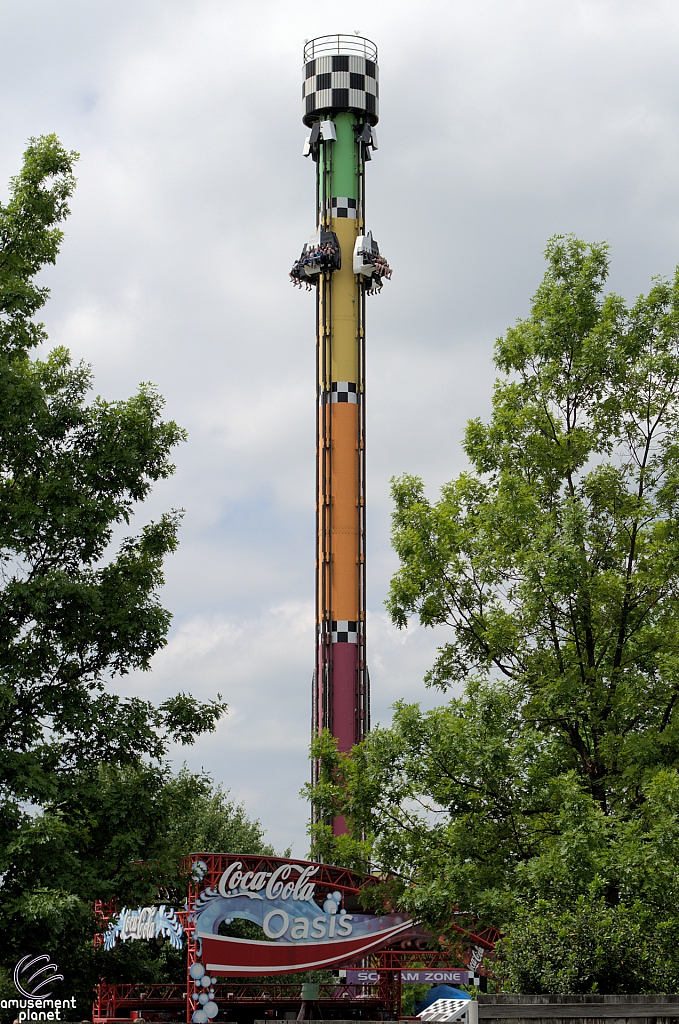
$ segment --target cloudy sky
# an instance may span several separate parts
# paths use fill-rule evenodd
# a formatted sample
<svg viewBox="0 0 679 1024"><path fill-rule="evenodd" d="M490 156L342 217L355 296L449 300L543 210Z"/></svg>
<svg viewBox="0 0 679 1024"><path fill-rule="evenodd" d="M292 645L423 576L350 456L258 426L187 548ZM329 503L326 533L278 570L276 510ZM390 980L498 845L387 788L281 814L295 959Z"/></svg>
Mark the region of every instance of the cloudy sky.
<svg viewBox="0 0 679 1024"><path fill-rule="evenodd" d="M437 0L361 0L0 0L0 184L18 169L27 137L53 131L80 154L79 181L60 261L46 276L53 295L44 317L52 340L93 364L97 391L108 399L127 397L140 381L154 381L167 399L167 413L190 431L173 479L158 486L139 520L171 507L186 509L180 549L167 565L164 600L175 616L169 644L155 659L153 673L117 685L158 699L181 688L207 699L220 690L231 709L216 733L176 757L208 769L264 824L275 847L305 855L307 807L297 795L306 778L313 652L314 368L313 296L290 287L287 272L314 222L313 165L302 158L300 66L303 40L327 33L360 31L379 46L381 79L380 148L368 170L368 223L394 270L393 281L368 302L369 642L374 721L387 722L395 699L438 701L421 683L440 637L415 627L399 634L387 621L382 604L396 561L389 544L389 477L408 471L423 476L431 494L465 465L459 444L466 419L489 412L494 338L523 314L543 272L543 243L557 231L612 243L611 287L631 299L679 261L679 11L676 0Z"/></svg>

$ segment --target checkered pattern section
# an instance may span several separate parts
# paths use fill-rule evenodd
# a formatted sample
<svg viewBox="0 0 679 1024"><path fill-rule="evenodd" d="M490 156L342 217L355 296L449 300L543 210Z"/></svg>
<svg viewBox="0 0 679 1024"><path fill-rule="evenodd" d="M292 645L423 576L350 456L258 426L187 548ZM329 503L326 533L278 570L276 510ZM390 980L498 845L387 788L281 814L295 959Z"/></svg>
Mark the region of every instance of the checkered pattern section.
<svg viewBox="0 0 679 1024"><path fill-rule="evenodd" d="M321 112L341 110L355 110L365 115L372 125L377 124L379 116L379 71L376 63L364 57L355 55L334 55L321 57L307 63L303 70L304 79L302 88L303 110L303 122L308 125L318 119L315 115Z"/></svg>
<svg viewBox="0 0 679 1024"><path fill-rule="evenodd" d="M332 643L358 643L358 623L355 621L339 620L337 621L332 621L331 640Z"/></svg>
<svg viewBox="0 0 679 1024"><path fill-rule="evenodd" d="M439 999L426 1008L422 1013L418 1015L421 1021L426 1022L451 1022L460 1020L467 1017L467 1013L471 1000L469 999Z"/></svg>
<svg viewBox="0 0 679 1024"><path fill-rule="evenodd" d="M357 394L357 385L352 382L331 382L331 402L334 403L340 402L357 404L358 397Z"/></svg>
<svg viewBox="0 0 679 1024"><path fill-rule="evenodd" d="M351 218L356 219L358 214L358 200L346 197L333 197L330 201L330 213L331 217L340 218Z"/></svg>

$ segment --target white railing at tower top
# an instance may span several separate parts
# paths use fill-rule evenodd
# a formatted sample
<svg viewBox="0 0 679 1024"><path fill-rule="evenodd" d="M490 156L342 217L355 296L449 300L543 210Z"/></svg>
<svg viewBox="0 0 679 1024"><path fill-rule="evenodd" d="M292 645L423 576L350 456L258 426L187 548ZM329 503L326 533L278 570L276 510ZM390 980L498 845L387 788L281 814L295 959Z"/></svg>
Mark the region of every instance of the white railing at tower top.
<svg viewBox="0 0 679 1024"><path fill-rule="evenodd" d="M378 54L376 45L368 39L354 35L344 35L339 34L321 36L306 42L304 48L304 64L318 57L330 55L357 55L362 56L376 63Z"/></svg>

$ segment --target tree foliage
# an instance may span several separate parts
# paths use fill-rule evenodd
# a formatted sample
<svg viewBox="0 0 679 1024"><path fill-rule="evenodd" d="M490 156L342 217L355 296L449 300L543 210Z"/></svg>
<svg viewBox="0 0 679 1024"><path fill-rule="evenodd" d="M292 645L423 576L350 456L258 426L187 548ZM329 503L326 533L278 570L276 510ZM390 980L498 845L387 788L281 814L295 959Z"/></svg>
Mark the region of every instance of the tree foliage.
<svg viewBox="0 0 679 1024"><path fill-rule="evenodd" d="M0 209L0 785L5 796L0 829L16 827L19 803L50 799L58 773L100 760L121 764L135 762L143 753L157 758L165 748L163 733L184 742L213 725L222 705L199 706L187 697L171 698L158 708L139 698L122 699L103 688L106 680L134 669L148 669L152 655L164 644L171 616L158 601L164 557L175 549L179 514L169 512L109 553L114 529L129 522L136 504L146 497L153 482L174 471L168 456L185 434L174 422L161 421L162 399L149 384L127 401L86 400L93 380L88 366L73 366L66 350L57 348L44 359L31 358L30 350L46 339L44 328L31 320L49 293L33 281L38 270L55 260L62 234L57 225L68 213L67 201L74 187L72 168L76 154L65 152L53 136L31 142L21 173L12 181L10 202Z"/></svg>
<svg viewBox="0 0 679 1024"><path fill-rule="evenodd" d="M345 853L394 873L386 891L441 928L455 908L507 930L502 953L506 982L533 991L559 984L565 990L678 985L678 961L669 941L679 877L677 824L679 781L679 272L671 282L658 279L629 308L619 296L602 292L609 267L606 246L556 236L547 246L548 268L527 316L498 339L494 357L499 370L490 422L470 421L463 441L470 469L443 487L438 501L428 500L422 481L409 475L394 481L393 543L400 560L387 603L392 620L403 628L414 615L424 626L447 625L451 631L426 679L427 685L463 693L431 712L398 704L391 729L376 729L351 758L337 754L327 736L315 746L325 768L314 798L322 814L347 814L357 840L344 839ZM586 946L576 947L588 918L592 935L627 928L632 918L654 938L644 948L657 967L631 970L624 956L613 953L587 973L574 966ZM570 966L531 966L519 971L522 941L555 949L566 934L572 937ZM313 837L319 849L331 850L334 842L322 824Z"/></svg>
<svg viewBox="0 0 679 1024"><path fill-rule="evenodd" d="M225 709L220 697L204 704L181 692L156 705L140 696L125 698L116 693L116 679L134 670L149 670L152 656L165 644L171 617L159 600L164 558L176 549L180 512L172 511L119 540L154 483L172 474L171 452L186 434L176 423L162 419L163 400L151 384L143 384L132 398L117 402L91 397L92 375L89 366L73 363L66 349L58 348L38 358L35 349L48 341L44 326L34 319L50 293L35 277L57 258L74 183L73 168L78 155L65 150L54 135L30 140L20 173L11 180L8 201L0 208L0 965L9 968L23 953L46 951L70 961L72 984L87 995L93 980L91 943L94 899L144 900L162 884L181 889L176 860L206 830L258 845L262 832L202 776L170 777L164 758L170 742L192 743L197 735L212 730Z"/></svg>
<svg viewBox="0 0 679 1024"><path fill-rule="evenodd" d="M118 907L148 905L163 900L179 908L185 903L187 880L181 861L190 851L215 852L234 850L247 853L274 853L265 842L262 827L205 774L193 774L185 768L174 776L165 765L109 765L101 763L64 779L58 796L20 829L7 853L11 866L4 877L0 905L0 952L8 970L21 955L38 950L49 952L61 968L69 995L76 995L80 1008L87 1009L95 982L103 976L114 982L185 981L186 969L185 953L143 942L120 944L113 952L93 948L93 935L101 925L94 916L95 900L115 900Z"/></svg>

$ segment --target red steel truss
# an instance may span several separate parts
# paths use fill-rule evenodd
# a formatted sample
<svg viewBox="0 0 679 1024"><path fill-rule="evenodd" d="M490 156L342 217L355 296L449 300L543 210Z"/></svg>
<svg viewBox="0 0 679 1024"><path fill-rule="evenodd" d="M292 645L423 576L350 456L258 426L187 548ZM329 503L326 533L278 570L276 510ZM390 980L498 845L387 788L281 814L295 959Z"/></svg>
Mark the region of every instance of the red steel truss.
<svg viewBox="0 0 679 1024"><path fill-rule="evenodd" d="M347 968L356 967L379 972L379 983L365 986L349 985L339 979L319 985L318 1008L323 1017L345 1010L353 1017L356 1012L365 1019L374 1019L378 1011L396 1017L400 1010L402 989L401 972L415 969L448 969L461 967L460 957L445 950L407 950L390 948L375 952L361 961L343 966ZM95 1024L110 1024L114 1021L130 1020L133 1013L148 1019L164 1014L190 1021L192 1005L189 998L191 986L166 984L113 985L103 982L98 986L92 1019ZM215 984L215 997L220 1007L220 1018L238 1016L249 1010L258 1018L270 1011L280 1014L292 1010L298 1011L302 1001L302 981L291 976L291 980L283 982L262 978L257 981L231 979ZM193 938L189 931L189 956Z"/></svg>

